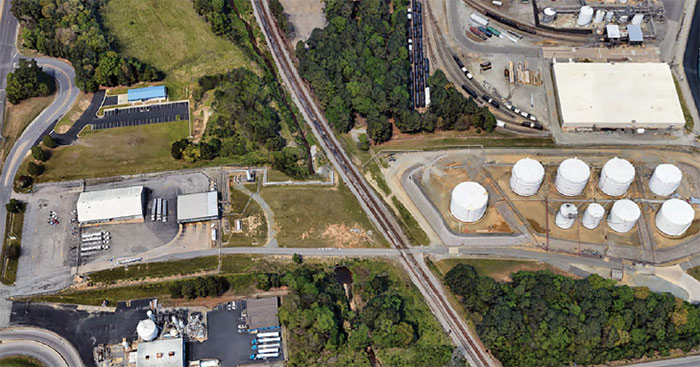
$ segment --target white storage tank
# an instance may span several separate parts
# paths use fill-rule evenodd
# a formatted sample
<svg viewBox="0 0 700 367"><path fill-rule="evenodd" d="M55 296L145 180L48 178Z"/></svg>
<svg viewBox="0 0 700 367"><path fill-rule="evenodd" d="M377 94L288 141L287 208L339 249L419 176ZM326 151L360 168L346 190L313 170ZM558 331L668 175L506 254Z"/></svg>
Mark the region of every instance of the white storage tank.
<svg viewBox="0 0 700 367"><path fill-rule="evenodd" d="M603 21L605 13L605 11L600 9L595 12L595 16L593 20L594 23L597 24L601 23Z"/></svg>
<svg viewBox="0 0 700 367"><path fill-rule="evenodd" d="M513 192L521 196L531 196L536 194L544 178L545 171L543 166L536 160L529 158L523 158L516 162L516 163L512 168L510 182L510 186Z"/></svg>
<svg viewBox="0 0 700 367"><path fill-rule="evenodd" d="M676 199L671 199L664 202L661 207L656 216L656 227L663 233L670 236L682 236L690 226L695 216L695 212L691 205L682 200Z"/></svg>
<svg viewBox="0 0 700 367"><path fill-rule="evenodd" d="M611 22L613 18L614 14L614 12L610 10L606 12L605 17L605 21L607 22Z"/></svg>
<svg viewBox="0 0 700 367"><path fill-rule="evenodd" d="M637 25L641 25L641 22L642 24L644 18L644 14L639 13L634 15L631 21L632 24Z"/></svg>
<svg viewBox="0 0 700 367"><path fill-rule="evenodd" d="M641 214L641 212L637 204L630 200L626 199L622 199L615 202L612 207L607 219L608 225L613 231L621 233L629 232L635 225Z"/></svg>
<svg viewBox="0 0 700 367"><path fill-rule="evenodd" d="M590 167L584 162L576 158L570 158L565 160L559 165L555 181L555 186L558 192L566 196L576 196L582 193L586 186L590 177Z"/></svg>
<svg viewBox="0 0 700 367"><path fill-rule="evenodd" d="M661 196L667 196L672 194L680 185L683 175L681 170L676 166L672 164L660 164L655 169L649 181L649 189L655 194Z"/></svg>
<svg viewBox="0 0 700 367"><path fill-rule="evenodd" d="M589 229L593 229L597 228L597 227L604 216L605 210L603 206L597 203L590 203L586 209L582 217L582 224L585 228Z"/></svg>
<svg viewBox="0 0 700 367"><path fill-rule="evenodd" d="M477 221L482 218L486 210L488 201L488 194L482 185L475 182L462 182L453 189L451 195L450 211L453 216L460 221L469 223Z"/></svg>
<svg viewBox="0 0 700 367"><path fill-rule="evenodd" d="M137 326L137 333L140 338L145 341L151 341L155 339L158 335L158 330L155 322L150 319L140 320Z"/></svg>
<svg viewBox="0 0 700 367"><path fill-rule="evenodd" d="M557 13L556 12L553 8L549 7L548 7L544 9L543 14L543 23L549 23L553 22L556 18Z"/></svg>
<svg viewBox="0 0 700 367"><path fill-rule="evenodd" d="M568 203L563 203L560 207L555 218L555 224L559 227L563 229L568 229L572 227L576 220L578 213L578 209L574 204Z"/></svg>
<svg viewBox="0 0 700 367"><path fill-rule="evenodd" d="M625 194L633 181L635 176L635 167L627 160L616 157L606 162L601 171L599 182L599 188L606 194L610 196L621 196Z"/></svg>
<svg viewBox="0 0 700 367"><path fill-rule="evenodd" d="M592 20L594 11L592 7L586 5L581 7L580 11L578 16L577 23L579 26L583 26L588 25L591 21Z"/></svg>

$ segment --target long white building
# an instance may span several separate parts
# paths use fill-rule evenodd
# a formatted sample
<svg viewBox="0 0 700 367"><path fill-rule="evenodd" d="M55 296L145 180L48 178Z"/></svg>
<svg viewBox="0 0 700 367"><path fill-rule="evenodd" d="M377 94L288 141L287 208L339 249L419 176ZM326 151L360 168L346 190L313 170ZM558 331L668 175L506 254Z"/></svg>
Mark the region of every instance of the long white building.
<svg viewBox="0 0 700 367"><path fill-rule="evenodd" d="M84 192L80 194L77 204L77 209L78 221L81 225L85 225L120 222L144 222L144 186L129 187L104 190Z"/></svg>
<svg viewBox="0 0 700 367"><path fill-rule="evenodd" d="M684 127L685 121L681 106L669 65L664 63L554 63L553 70L563 130L580 130L610 128L678 129Z"/></svg>

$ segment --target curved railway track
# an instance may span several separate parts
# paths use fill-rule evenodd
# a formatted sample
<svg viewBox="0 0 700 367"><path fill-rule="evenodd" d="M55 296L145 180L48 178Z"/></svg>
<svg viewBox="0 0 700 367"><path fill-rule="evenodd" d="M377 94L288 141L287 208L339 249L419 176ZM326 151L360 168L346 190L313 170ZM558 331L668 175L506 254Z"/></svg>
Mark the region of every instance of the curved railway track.
<svg viewBox="0 0 700 367"><path fill-rule="evenodd" d="M283 40L275 24L274 20L261 0L251 0L260 15L261 25L269 41L273 54L278 55L278 67L287 77L290 88L300 107L310 119L309 123L317 133L327 153L332 156L337 168L344 173L346 183L353 187L359 199L365 206L369 214L393 247L399 250L401 260L410 273L427 291L423 294L441 308L433 312L442 314L448 322L448 326L457 337L460 347L477 366L491 366L495 364L482 348L479 342L470 334L465 325L441 294L421 265L411 252L407 241L393 218L381 200L377 198L370 187L351 162L335 139L322 114L315 108L311 96L287 55Z"/></svg>

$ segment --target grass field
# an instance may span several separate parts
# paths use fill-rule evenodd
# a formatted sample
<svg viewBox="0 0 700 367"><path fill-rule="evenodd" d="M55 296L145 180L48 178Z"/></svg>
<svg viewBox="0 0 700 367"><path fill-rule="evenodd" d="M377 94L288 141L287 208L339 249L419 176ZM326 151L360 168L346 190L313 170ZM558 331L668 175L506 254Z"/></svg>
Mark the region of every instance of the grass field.
<svg viewBox="0 0 700 367"><path fill-rule="evenodd" d="M201 161L193 163L173 159L170 154L171 144L175 141L188 136L188 121L184 121L90 131L84 131L76 143L70 146L63 146L53 149L51 158L46 162L46 172L37 178L37 182L44 182L140 173L156 171L174 170L209 165L214 165L226 163L222 157L211 161ZM24 174L24 169L20 169L19 175Z"/></svg>
<svg viewBox="0 0 700 367"><path fill-rule="evenodd" d="M248 195L232 187L230 194L231 212L236 213L241 213L250 199Z"/></svg>
<svg viewBox="0 0 700 367"><path fill-rule="evenodd" d="M225 246L237 247L242 246L263 246L267 241L267 234L268 228L264 211L256 201L251 200L243 213L234 211L235 214L227 215L223 218L229 221L232 231L222 236L222 241ZM241 219L243 226L242 232L233 232L233 228L235 224L235 219ZM235 191L243 195L244 194L232 189L232 193ZM243 206L239 209L243 210Z"/></svg>
<svg viewBox="0 0 700 367"><path fill-rule="evenodd" d="M60 120L54 128L57 133L62 134L68 131L75 121L77 121L83 113L89 106L93 95L81 91L78 97L70 109Z"/></svg>
<svg viewBox="0 0 700 367"><path fill-rule="evenodd" d="M8 228L3 244L2 252L0 255L0 272L6 261L4 255L6 246L13 244L21 244L23 223L24 219L24 211L17 214L8 213L6 220L6 228ZM15 283L18 264L18 259L8 261L7 267L5 270L4 276L0 277L0 282L6 285L11 285Z"/></svg>
<svg viewBox="0 0 700 367"><path fill-rule="evenodd" d="M687 270L687 273L696 279L700 281L700 266L696 266L698 267L694 267Z"/></svg>
<svg viewBox="0 0 700 367"><path fill-rule="evenodd" d="M272 209L275 214L275 220L279 231L277 237L280 246L298 247L385 247L386 243L374 228L366 216L356 199L345 185L341 184L335 187L303 186L267 187L261 189L262 196ZM370 236L364 236L370 229L374 233ZM359 229L361 233L353 233L352 228Z"/></svg>
<svg viewBox="0 0 700 367"><path fill-rule="evenodd" d="M109 33L115 37L123 55L135 57L154 66L167 74L165 80L171 99L179 99L186 96L185 89L202 76L224 72L239 66L251 67L251 64L241 50L231 42L214 34L207 23L197 15L190 0L110 0L103 10L104 23Z"/></svg>
<svg viewBox="0 0 700 367"><path fill-rule="evenodd" d="M110 269L100 271L89 274L89 280L94 283L107 284L112 284L118 281L131 280L137 280L147 278L156 278L179 275L186 275L206 271L216 270L218 265L218 258L215 256L210 256L184 260L141 264Z"/></svg>
<svg viewBox="0 0 700 367"><path fill-rule="evenodd" d="M490 259L446 259L434 262L435 265L441 274L444 275L456 265L461 263L473 266L479 274L492 277L497 280L502 281L510 280L511 273L521 271L530 271L549 270L557 274L571 276L571 274L564 272L559 269L548 264L535 261L512 260Z"/></svg>
<svg viewBox="0 0 700 367"><path fill-rule="evenodd" d="M437 150L454 147L473 145L482 145L486 147L502 147L506 148L531 147L555 147L554 141L550 138L531 138L515 137L504 135L470 136L461 137L455 136L443 136L439 135L433 136L425 134L418 134L411 139L401 140L392 140L379 146L371 148L376 152L384 150Z"/></svg>
<svg viewBox="0 0 700 367"><path fill-rule="evenodd" d="M15 357L11 357L0 359L0 367L44 367L44 364L37 360L33 358L24 356L17 356Z"/></svg>
<svg viewBox="0 0 700 367"><path fill-rule="evenodd" d="M410 212L396 197L392 196L392 201L395 207L397 208L399 217L399 223L403 231L413 245L418 245L425 246L430 244L430 241L427 235Z"/></svg>
<svg viewBox="0 0 700 367"><path fill-rule="evenodd" d="M6 157L15 142L26 128L43 110L53 102L55 95L41 97L36 97L25 100L15 105L8 103L5 112L4 124L2 132L3 142L3 157Z"/></svg>

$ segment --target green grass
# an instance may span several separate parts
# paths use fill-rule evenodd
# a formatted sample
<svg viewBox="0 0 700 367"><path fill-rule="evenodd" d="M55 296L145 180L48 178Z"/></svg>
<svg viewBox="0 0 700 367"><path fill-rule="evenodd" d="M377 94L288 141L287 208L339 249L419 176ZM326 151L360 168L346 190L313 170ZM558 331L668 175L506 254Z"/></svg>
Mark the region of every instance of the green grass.
<svg viewBox="0 0 700 367"><path fill-rule="evenodd" d="M4 113L4 124L2 128L2 136L3 158L8 155L12 147L22 133L38 115L55 100L55 94L47 96L30 98L22 101L15 105L8 103L4 112L0 111L0 113Z"/></svg>
<svg viewBox="0 0 700 367"><path fill-rule="evenodd" d="M35 182L45 182L89 178L169 170L174 170L226 163L225 158L220 158L210 161L201 161L193 163L173 159L170 154L171 145L174 141L187 137L188 133L188 121L182 121L138 126L89 131L82 132L80 139L74 144L70 146L63 146L53 149L51 158L46 162L46 172L37 178ZM22 175L25 171L23 167L17 175Z"/></svg>
<svg viewBox="0 0 700 367"><path fill-rule="evenodd" d="M201 76L224 72L239 66L252 67L251 63L239 48L225 38L216 36L204 19L197 15L190 0L109 0L102 13L106 30L117 39L122 54L135 57L154 66L166 74L165 82L171 99L178 99L186 97L185 90Z"/></svg>
<svg viewBox="0 0 700 367"><path fill-rule="evenodd" d="M299 247L336 247L340 246L365 247L387 246L383 238L379 236L354 196L346 186L342 183L335 187L303 186L267 187L261 189L262 196L274 212L276 224L279 230L277 239L280 246ZM359 235L349 232L353 227L366 231L373 230L372 241L367 241Z"/></svg>
<svg viewBox="0 0 700 367"><path fill-rule="evenodd" d="M63 133L60 131L67 131L73 124L82 114L84 110L81 105L88 107L92 97L92 94L87 94L81 91L78 97L71 107L69 111L61 118L54 128L56 132Z"/></svg>
<svg viewBox="0 0 700 367"><path fill-rule="evenodd" d="M452 147L456 147L472 145L481 145L487 147L528 148L526 147L543 148L553 148L556 146L554 141L550 138L511 137L511 136L498 135L459 137L433 137L422 135L415 139L391 141L385 143L378 147L372 148L377 152L384 150L423 150L427 151L434 150L439 150Z"/></svg>
<svg viewBox="0 0 700 367"><path fill-rule="evenodd" d="M236 254L234 255L223 255L221 262L221 274L224 275L239 274L261 272L283 272L291 263L291 257L279 257L256 255L242 255Z"/></svg>
<svg viewBox="0 0 700 367"><path fill-rule="evenodd" d="M521 270L535 271L542 270L549 270L558 274L564 274L566 273L548 264L535 261L498 259L473 259L456 258L441 260L434 263L438 270L443 276L457 264L465 264L473 266L480 275L488 276L501 281L505 277L509 277L511 273Z"/></svg>
<svg viewBox="0 0 700 367"><path fill-rule="evenodd" d="M399 212L399 223L409 240L412 244L425 246L430 244L430 240L425 232L410 212L396 197L392 196L392 202Z"/></svg>
<svg viewBox="0 0 700 367"><path fill-rule="evenodd" d="M159 298L170 294L169 288L173 281L165 281L167 282L147 283L137 285L111 288L94 289L81 291L66 291L56 294L31 297L31 301L91 305L101 306L103 301L107 299L108 305L114 306L120 301L139 299L154 297Z"/></svg>
<svg viewBox="0 0 700 367"><path fill-rule="evenodd" d="M688 107L684 96L681 89L678 81L674 74L673 78L676 91L677 95L678 95L684 117L685 121L685 128L688 132L692 131L694 127L694 123L692 115Z"/></svg>
<svg viewBox="0 0 700 367"><path fill-rule="evenodd" d="M391 191L385 180L383 175L376 162L373 161L366 165L365 169L370 172L372 179L376 182L378 186L386 195L390 195Z"/></svg>
<svg viewBox="0 0 700 367"><path fill-rule="evenodd" d="M234 213L241 213L250 199L250 197L244 193L232 187L231 192L230 199L231 211Z"/></svg>
<svg viewBox="0 0 700 367"><path fill-rule="evenodd" d="M105 284L112 284L119 281L137 280L148 278L156 278L179 275L186 275L206 271L216 270L218 265L218 258L215 256L210 256L191 259L165 262L148 263L110 269L100 271L89 274L89 280L94 283Z"/></svg>
<svg viewBox="0 0 700 367"><path fill-rule="evenodd" d="M267 172L267 179L269 182L286 181L293 181L294 179L282 172L278 170L272 169L268 169Z"/></svg>
<svg viewBox="0 0 700 367"><path fill-rule="evenodd" d="M696 279L700 281L700 266L696 266L687 270L687 273Z"/></svg>
<svg viewBox="0 0 700 367"><path fill-rule="evenodd" d="M256 201L251 200L244 213L227 215L224 217L229 221L232 231L221 238L225 246L260 246L265 244L267 240L267 231L268 229L264 211ZM235 233L233 231L236 219L243 219L243 232ZM245 219L250 217L257 226L251 229L250 222L246 223Z"/></svg>
<svg viewBox="0 0 700 367"><path fill-rule="evenodd" d="M44 364L37 360L33 358L25 356L16 356L0 359L0 367L44 367Z"/></svg>
<svg viewBox="0 0 700 367"><path fill-rule="evenodd" d="M6 228L8 229L3 245L2 254L0 254L0 272L5 263L5 259L4 255L5 251L5 247L14 244L21 244L23 223L24 219L24 211L17 214L8 213L6 220ZM9 261L5 272L4 277L0 277L0 282L6 285L11 285L15 283L18 266L18 259ZM16 239L10 239L10 236L14 236Z"/></svg>

